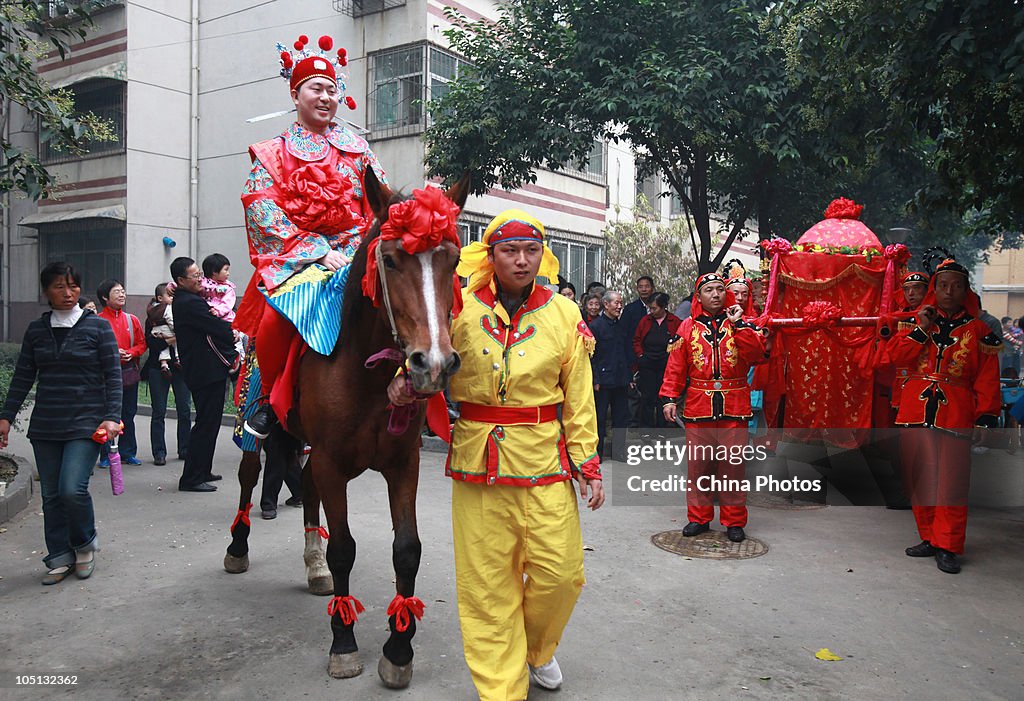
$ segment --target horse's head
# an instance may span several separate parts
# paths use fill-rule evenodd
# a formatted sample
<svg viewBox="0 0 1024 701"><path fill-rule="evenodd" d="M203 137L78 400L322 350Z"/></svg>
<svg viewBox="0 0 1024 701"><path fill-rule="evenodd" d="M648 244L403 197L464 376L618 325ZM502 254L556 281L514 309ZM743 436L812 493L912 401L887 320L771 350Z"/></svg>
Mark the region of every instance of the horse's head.
<svg viewBox="0 0 1024 701"><path fill-rule="evenodd" d="M435 188L416 190L411 197L395 194L368 169L365 178L366 196L377 220L371 233L364 290L381 309L408 361L408 368L413 387L419 393L433 393L444 390L450 377L462 364L459 356L452 346L449 331L458 284L455 269L459 259L460 245L455 221L468 195L470 181L466 177L445 192Z"/></svg>

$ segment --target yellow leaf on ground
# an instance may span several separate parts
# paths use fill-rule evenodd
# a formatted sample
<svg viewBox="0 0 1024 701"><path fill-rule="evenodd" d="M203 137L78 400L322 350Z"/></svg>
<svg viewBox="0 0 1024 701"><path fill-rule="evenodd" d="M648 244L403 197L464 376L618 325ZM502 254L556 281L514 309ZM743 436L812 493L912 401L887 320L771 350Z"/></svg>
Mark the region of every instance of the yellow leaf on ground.
<svg viewBox="0 0 1024 701"><path fill-rule="evenodd" d="M843 659L843 658L835 654L827 648L822 648L814 655L817 659L825 661L838 661Z"/></svg>

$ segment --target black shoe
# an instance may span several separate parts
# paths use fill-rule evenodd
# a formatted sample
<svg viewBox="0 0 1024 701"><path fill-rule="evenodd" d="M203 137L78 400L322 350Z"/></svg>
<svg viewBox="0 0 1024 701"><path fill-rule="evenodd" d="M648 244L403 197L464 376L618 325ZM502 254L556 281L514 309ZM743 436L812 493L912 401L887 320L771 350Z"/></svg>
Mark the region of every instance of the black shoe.
<svg viewBox="0 0 1024 701"><path fill-rule="evenodd" d="M248 433L260 439L266 439L276 421L276 418L269 404L262 404L244 423L244 430Z"/></svg>
<svg viewBox="0 0 1024 701"><path fill-rule="evenodd" d="M285 501L285 505L292 507L301 507L303 504L301 496L292 496Z"/></svg>
<svg viewBox="0 0 1024 701"><path fill-rule="evenodd" d="M262 518L265 520L272 520L277 517L277 513L276 509L265 509L261 511Z"/></svg>
<svg viewBox="0 0 1024 701"><path fill-rule="evenodd" d="M206 482L211 482L218 481L222 479L222 475L210 473L206 478Z"/></svg>
<svg viewBox="0 0 1024 701"><path fill-rule="evenodd" d="M957 574L962 570L957 555L949 551L939 548L935 548L935 558L938 569L946 573L953 574Z"/></svg>
<svg viewBox="0 0 1024 701"><path fill-rule="evenodd" d="M906 555L912 557L930 557L936 554L936 548L931 545L929 541L925 540L920 543L920 544L906 548L905 551Z"/></svg>
<svg viewBox="0 0 1024 701"><path fill-rule="evenodd" d="M154 458L154 465L159 466L165 466L166 464L166 458L163 456L159 456Z"/></svg>
<svg viewBox="0 0 1024 701"><path fill-rule="evenodd" d="M685 537L692 537L709 531L710 527L708 523L689 522L683 529L682 532Z"/></svg>
<svg viewBox="0 0 1024 701"><path fill-rule="evenodd" d="M190 487L185 487L179 486L179 492L212 492L217 491L217 487L206 482L203 482Z"/></svg>
<svg viewBox="0 0 1024 701"><path fill-rule="evenodd" d="M739 543L745 540L745 533L743 528L738 526L727 527L727 537L732 542Z"/></svg>

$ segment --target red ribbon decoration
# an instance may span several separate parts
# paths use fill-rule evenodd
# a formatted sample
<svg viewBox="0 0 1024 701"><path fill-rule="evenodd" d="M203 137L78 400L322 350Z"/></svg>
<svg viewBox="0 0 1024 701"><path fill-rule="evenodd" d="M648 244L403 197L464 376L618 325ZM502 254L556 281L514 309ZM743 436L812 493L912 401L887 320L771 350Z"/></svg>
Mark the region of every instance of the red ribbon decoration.
<svg viewBox="0 0 1024 701"><path fill-rule="evenodd" d="M803 309L803 320L805 328L811 329L818 328L823 328L835 325L842 316L842 310L837 306L829 302L823 301L814 301L805 305Z"/></svg>
<svg viewBox="0 0 1024 701"><path fill-rule="evenodd" d="M251 526L249 515L249 512L253 505L252 503L248 503L244 509L239 509L233 522L230 528L232 532L238 524L240 522L247 526Z"/></svg>
<svg viewBox="0 0 1024 701"><path fill-rule="evenodd" d="M792 244L789 240L779 237L772 237L771 239L763 240L759 243L760 247L769 255L773 256L779 254L784 254L792 251Z"/></svg>
<svg viewBox="0 0 1024 701"><path fill-rule="evenodd" d="M279 188L282 192L281 205L293 223L304 229L325 234L345 231L363 222L361 217L350 210L349 203L355 200L352 182L329 163L311 163L293 171L284 186Z"/></svg>
<svg viewBox="0 0 1024 701"><path fill-rule="evenodd" d="M356 599L352 595L346 596L334 596L329 602L327 606L328 615L332 616L336 613L339 615L344 625L353 625L357 620L357 614L365 611L363 605Z"/></svg>
<svg viewBox="0 0 1024 701"><path fill-rule="evenodd" d="M368 243L366 270L362 280L363 294L372 301L376 308L383 301L378 271L376 251L381 241L399 240L402 251L411 255L437 247L447 240L457 245L461 244L456 224L461 209L448 198L440 188L428 187L414 190L412 198L390 206L387 220L380 226L380 236ZM461 294L455 294L456 307L460 306ZM458 277L454 275L454 282L458 290Z"/></svg>
<svg viewBox="0 0 1024 701"><path fill-rule="evenodd" d="M904 266L911 259L911 253L905 245L897 243L886 246L883 253L887 263L884 280L880 308L880 313L884 315L889 313L898 306L897 293L897 268Z"/></svg>
<svg viewBox="0 0 1024 701"><path fill-rule="evenodd" d="M329 534L327 530L323 525L318 527L306 527L305 530L306 533L313 532L319 533L320 537L325 540L329 540Z"/></svg>
<svg viewBox="0 0 1024 701"><path fill-rule="evenodd" d="M404 597L398 593L387 608L387 617L395 616L396 622L396 630L399 632L404 632L408 630L410 623L410 613L414 616L416 620L421 620L425 609L424 603L418 597Z"/></svg>

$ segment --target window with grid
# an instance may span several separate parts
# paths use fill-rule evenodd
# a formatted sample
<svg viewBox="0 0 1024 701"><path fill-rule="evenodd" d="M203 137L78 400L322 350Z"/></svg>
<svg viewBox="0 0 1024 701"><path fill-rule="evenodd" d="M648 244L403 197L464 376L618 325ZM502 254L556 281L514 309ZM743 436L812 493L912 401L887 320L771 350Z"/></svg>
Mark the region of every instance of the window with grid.
<svg viewBox="0 0 1024 701"><path fill-rule="evenodd" d="M682 216L685 212L682 201L678 194L673 191L670 201L670 216L675 217Z"/></svg>
<svg viewBox="0 0 1024 701"><path fill-rule="evenodd" d="M467 222L459 222L458 227L462 247L470 243L481 240L486 227L485 223L473 221Z"/></svg>
<svg viewBox="0 0 1024 701"><path fill-rule="evenodd" d="M550 248L559 262L560 274L564 279L572 283L580 295L590 282L602 280L601 262L602 252L600 245L563 240L551 236L548 243Z"/></svg>
<svg viewBox="0 0 1024 701"><path fill-rule="evenodd" d="M450 82L456 80L467 65L465 61L450 53L435 47L430 47L430 78L429 83L431 100L436 100L447 94Z"/></svg>
<svg viewBox="0 0 1024 701"><path fill-rule="evenodd" d="M572 166L565 167L560 171L600 184L605 184L607 180L607 172L606 143L601 140L595 140L589 153L585 160Z"/></svg>
<svg viewBox="0 0 1024 701"><path fill-rule="evenodd" d="M388 132L408 127L422 127L423 113L424 46L416 45L373 54L370 59L369 66L370 73L368 102L370 110L368 127L375 136L389 135Z"/></svg>
<svg viewBox="0 0 1024 701"><path fill-rule="evenodd" d="M90 297L94 296L99 283L110 278L125 280L125 226L123 222L107 219L85 219L73 221L39 225L39 239L41 246L40 268L51 262L62 261L70 263L82 275L82 293Z"/></svg>
<svg viewBox="0 0 1024 701"><path fill-rule="evenodd" d="M370 76L368 102L370 110L368 127L375 138L403 135L420 131L426 126L427 116L425 106L427 101L438 98L447 93L451 82L457 78L465 64L455 55L425 43L386 51L371 55L369 65Z"/></svg>
<svg viewBox="0 0 1024 701"><path fill-rule="evenodd" d="M49 140L44 140L40 128L39 151L40 161L45 164L69 162L92 156L99 156L125 152L125 103L126 91L124 82L110 79L97 79L82 82L68 87L73 94L74 106L73 116L78 116L91 113L112 125L115 137L113 141L90 141L85 145L86 153L77 156L54 148Z"/></svg>
<svg viewBox="0 0 1024 701"><path fill-rule="evenodd" d="M661 204L661 198L663 190L663 184L660 176L654 174L636 182L636 207L634 211L637 216L656 219L660 218ZM639 206L645 202L647 207Z"/></svg>
<svg viewBox="0 0 1024 701"><path fill-rule="evenodd" d="M401 7L406 4L406 0L333 0L333 6L336 11L357 18L376 13L379 13L392 8Z"/></svg>

